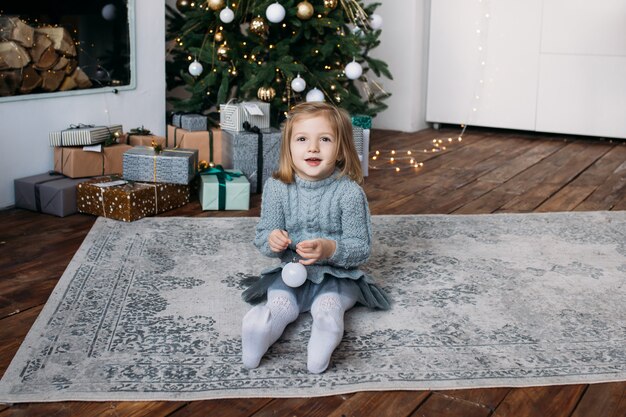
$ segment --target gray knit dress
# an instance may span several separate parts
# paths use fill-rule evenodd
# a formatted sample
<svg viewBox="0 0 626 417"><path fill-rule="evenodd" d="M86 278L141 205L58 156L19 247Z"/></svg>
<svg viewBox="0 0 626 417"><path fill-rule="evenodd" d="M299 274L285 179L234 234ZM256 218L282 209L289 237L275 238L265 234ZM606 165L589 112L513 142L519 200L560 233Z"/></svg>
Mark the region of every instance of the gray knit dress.
<svg viewBox="0 0 626 417"><path fill-rule="evenodd" d="M295 175L295 183L287 184L273 178L267 180L264 187L260 221L256 229L255 246L266 256L280 258L281 263L275 267L262 271L260 279L242 293L243 300L252 303L258 303L266 297L268 289L282 286L281 270L285 264L301 257L295 253L296 244L303 240L324 238L336 241L336 251L331 257L307 266L307 282L294 290L302 311L308 310L315 297L323 291L348 292L355 295L359 303L372 308L389 309L389 301L384 292L374 283L373 279L357 268L369 259L371 247L371 224L368 204L364 191L357 183L335 171L330 177L319 181L307 181ZM269 247L268 236L275 229L286 230L292 242L289 248L281 253L272 252Z"/></svg>

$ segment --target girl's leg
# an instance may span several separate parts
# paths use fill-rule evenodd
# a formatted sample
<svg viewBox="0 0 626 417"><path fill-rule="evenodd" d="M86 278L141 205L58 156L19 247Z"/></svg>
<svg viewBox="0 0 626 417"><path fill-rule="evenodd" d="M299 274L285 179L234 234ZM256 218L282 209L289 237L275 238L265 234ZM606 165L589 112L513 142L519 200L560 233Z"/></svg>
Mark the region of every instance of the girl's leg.
<svg viewBox="0 0 626 417"><path fill-rule="evenodd" d="M268 300L266 304L253 307L243 318L242 327L242 358L244 366L251 369L258 367L261 359L269 348L282 334L287 325L295 320L299 314L299 308L297 302L296 296L291 292L283 290L270 288L268 291Z"/></svg>
<svg viewBox="0 0 626 417"><path fill-rule="evenodd" d="M308 347L308 359L307 366L310 373L321 373L325 371L329 364L331 355L342 339L344 331L344 312L354 306L356 302L356 295L348 293L325 292L317 296L313 303L311 309L313 320L310 339Z"/></svg>

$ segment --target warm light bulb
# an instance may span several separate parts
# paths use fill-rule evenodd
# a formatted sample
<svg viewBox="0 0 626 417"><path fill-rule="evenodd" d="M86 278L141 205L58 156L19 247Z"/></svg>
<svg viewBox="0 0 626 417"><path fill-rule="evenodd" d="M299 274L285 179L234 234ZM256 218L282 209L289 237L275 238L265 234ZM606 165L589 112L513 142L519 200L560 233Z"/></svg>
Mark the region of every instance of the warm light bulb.
<svg viewBox="0 0 626 417"><path fill-rule="evenodd" d="M397 167L395 168L396 172L399 172L401 170L399 169L401 168Z"/></svg>
<svg viewBox="0 0 626 417"><path fill-rule="evenodd" d="M396 151L395 153L395 150L392 150L391 153L393 155L395 155Z"/></svg>
<svg viewBox="0 0 626 417"><path fill-rule="evenodd" d="M406 152L408 153L406 154L411 155L412 154L410 150Z"/></svg>
<svg viewBox="0 0 626 417"><path fill-rule="evenodd" d="M375 153L377 154L375 155L377 155L381 154L380 153L377 149Z"/></svg>

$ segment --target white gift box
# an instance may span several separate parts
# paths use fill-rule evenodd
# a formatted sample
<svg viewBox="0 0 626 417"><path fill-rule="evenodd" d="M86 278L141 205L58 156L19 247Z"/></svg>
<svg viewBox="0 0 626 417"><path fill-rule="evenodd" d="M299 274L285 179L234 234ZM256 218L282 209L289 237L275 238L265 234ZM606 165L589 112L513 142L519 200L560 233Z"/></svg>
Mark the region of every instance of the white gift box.
<svg viewBox="0 0 626 417"><path fill-rule="evenodd" d="M220 104L220 125L223 130L227 130L237 132L244 130L242 126L246 120L251 126L255 126L261 129L270 128L270 104L258 101L253 102L230 103Z"/></svg>

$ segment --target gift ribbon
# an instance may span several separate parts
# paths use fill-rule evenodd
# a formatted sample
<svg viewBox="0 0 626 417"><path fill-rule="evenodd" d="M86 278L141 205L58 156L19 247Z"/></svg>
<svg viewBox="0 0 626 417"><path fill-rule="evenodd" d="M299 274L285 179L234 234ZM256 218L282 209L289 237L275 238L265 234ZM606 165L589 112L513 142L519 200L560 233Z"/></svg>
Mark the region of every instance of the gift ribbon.
<svg viewBox="0 0 626 417"><path fill-rule="evenodd" d="M105 199L105 188L103 187L99 187L100 189L100 197L103 214L103 217L107 218ZM155 214L159 214L158 207L158 202L157 185L155 184L150 184L146 183L145 185L152 186L154 187L155 209ZM125 184L121 186L131 185L129 184ZM134 189L130 191L128 192L134 191ZM131 218L129 217L129 222ZM130 217L130 212L129 215Z"/></svg>
<svg viewBox="0 0 626 417"><path fill-rule="evenodd" d="M40 190L40 185L48 182L53 181L60 179L59 175L53 171L51 171L50 173L49 171L50 178L48 178L35 184L35 200L36 210L37 212L41 212Z"/></svg>
<svg viewBox="0 0 626 417"><path fill-rule="evenodd" d="M153 160L153 182L157 183L157 160L158 156L163 154L163 152L170 152L188 154L194 155L196 153L193 151L189 151L177 149L166 149L168 150L157 152L156 150L154 151ZM197 165L197 160L193 160L190 169L194 170Z"/></svg>
<svg viewBox="0 0 626 417"><path fill-rule="evenodd" d="M231 181L235 178L241 177L243 175L241 173L225 171L221 165L216 165L200 172L200 175L216 175L219 184L218 189L218 210L226 210L226 181Z"/></svg>
<svg viewBox="0 0 626 417"><path fill-rule="evenodd" d="M351 117L351 125L360 127L364 129L371 129L372 119L370 116L362 115L355 115Z"/></svg>
<svg viewBox="0 0 626 417"><path fill-rule="evenodd" d="M244 130L248 132L257 134L257 183L256 192L257 194L262 192L263 182L263 135L260 129L256 126L251 126L249 122L245 121L243 125Z"/></svg>

